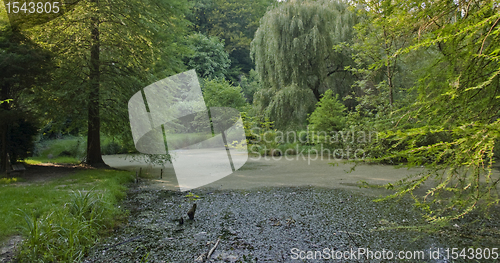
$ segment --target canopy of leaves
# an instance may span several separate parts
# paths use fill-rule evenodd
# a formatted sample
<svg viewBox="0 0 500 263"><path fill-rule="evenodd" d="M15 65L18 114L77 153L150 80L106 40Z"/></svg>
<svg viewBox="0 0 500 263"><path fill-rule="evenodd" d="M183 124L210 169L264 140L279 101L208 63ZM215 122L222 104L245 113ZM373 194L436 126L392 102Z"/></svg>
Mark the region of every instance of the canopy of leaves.
<svg viewBox="0 0 500 263"><path fill-rule="evenodd" d="M355 23L355 14L350 11L345 3L333 1L317 1L295 0L282 3L267 13L261 20L260 25L251 44L251 54L256 64L256 70L261 78L263 89L257 96L262 99L256 104L279 128L292 125L300 126L305 124L307 114L311 112L322 93L328 89L334 89L336 93L346 95L352 83L352 75L344 68L352 64L350 53L343 44L352 40L352 28ZM305 112L287 114L293 111L297 111L296 104Z"/></svg>
<svg viewBox="0 0 500 263"><path fill-rule="evenodd" d="M15 107L19 102L20 96L22 91L26 91L31 88L36 84L49 81L48 72L51 68L51 54L47 51L43 49L20 32L12 30L9 26L0 28L0 86L1 94L0 100L5 100L9 99L13 100L10 105Z"/></svg>
<svg viewBox="0 0 500 263"><path fill-rule="evenodd" d="M53 67L51 60L51 54L39 46L17 30L7 26L0 25L0 150L0 163L3 171L5 171L7 162L7 154L10 154L11 161L14 162L19 158L24 158L29 156L33 149L33 136L37 133L36 120L33 115L34 108L30 103L30 98L33 98L33 88L37 85L41 85L50 80L50 75L48 74Z"/></svg>
<svg viewBox="0 0 500 263"><path fill-rule="evenodd" d="M433 55L419 58L428 60L426 70L419 72L415 85L418 95L416 102L393 113L400 118L393 122L389 131L380 134L381 140L375 143L371 149L372 160L387 162L405 162L410 166L425 165L428 169L420 174L404 179L395 185L389 184L390 188L397 187L398 191L389 197L398 197L412 192L429 179L435 184L424 199L414 195L417 205L425 211L429 221L440 224L459 218L477 208L485 208L499 203L498 188L499 179L492 175L492 168L495 158L495 149L498 145L500 134L500 7L496 1L447 1L443 2L415 1L411 2L397 1L385 1L383 8L395 12L385 12L385 18L398 26L393 28L399 41L406 41L410 44L392 52L392 57L425 51ZM362 3L371 8L380 2L367 1Z"/></svg>
<svg viewBox="0 0 500 263"><path fill-rule="evenodd" d="M181 57L187 49L182 40L189 23L184 17L189 7L187 2L178 0L168 1L151 0L143 1L121 1L103 0L96 3L92 1L80 1L73 10L69 11L63 16L30 30L31 36L44 47L48 48L55 53L58 68L53 74L54 82L38 90L38 103L53 121L53 127L57 127L57 123L64 124L67 119L71 119L73 127L85 127L87 119L86 111L89 104L91 61L91 43L96 43L92 38L91 25L97 20L99 33L99 98L101 125L102 132L109 135L131 137L128 123L127 100L140 89L162 78L186 70Z"/></svg>
<svg viewBox="0 0 500 263"><path fill-rule="evenodd" d="M268 7L275 3L275 0L257 0L251 1L229 0L194 0L193 13L189 16L189 20L193 23L194 30L202 33L208 36L216 36L224 40L226 53L228 52L231 62L231 67L229 71L229 79L236 82L240 74L249 72L254 66L249 56L250 44L257 29L259 20L265 13Z"/></svg>
<svg viewBox="0 0 500 263"><path fill-rule="evenodd" d="M224 42L219 40L218 37L208 37L200 33L196 33L188 37L188 42L192 53L189 53L184 59L186 66L190 69L195 69L199 77L212 79L217 78L224 79L230 64L230 60L228 54L224 49Z"/></svg>

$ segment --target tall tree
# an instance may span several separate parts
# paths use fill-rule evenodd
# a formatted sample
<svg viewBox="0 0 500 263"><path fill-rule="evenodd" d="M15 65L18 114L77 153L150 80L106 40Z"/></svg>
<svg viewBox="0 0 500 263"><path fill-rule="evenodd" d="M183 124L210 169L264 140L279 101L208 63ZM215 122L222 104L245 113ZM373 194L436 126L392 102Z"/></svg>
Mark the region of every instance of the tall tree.
<svg viewBox="0 0 500 263"><path fill-rule="evenodd" d="M261 111L265 112L280 128L289 125L305 125L307 114L311 112L322 93L331 87L343 96L349 91L353 80L351 73L344 68L353 64L349 50L343 44L351 42L356 17L347 4L335 1L317 1L293 0L282 3L275 8L267 12L261 20L260 25L251 44L251 53L256 65L256 70L261 78L263 89L256 93L257 104Z"/></svg>
<svg viewBox="0 0 500 263"><path fill-rule="evenodd" d="M228 53L231 60L231 66L229 70L229 78L234 82L239 81L239 74L248 74L250 70L254 67L253 63L249 56L250 50L250 43L259 25L259 21L270 6L276 2L276 0L262 0L250 1L228 0L195 0L194 5L193 12L189 20L193 22L193 29L208 36L216 36L224 40L225 44L225 49Z"/></svg>
<svg viewBox="0 0 500 263"><path fill-rule="evenodd" d="M6 24L0 24L0 103L0 132L1 136L0 141L1 148L0 153L1 172L5 172L7 168L7 154L14 158L18 155L14 152L12 142L14 126L18 126L28 124L27 118L29 109L26 103L23 103L22 94L30 91L34 86L39 85L50 80L48 77L51 67L50 53L38 46L20 32L17 28L13 28ZM22 139L30 140L30 134L26 134L27 138Z"/></svg>
<svg viewBox="0 0 500 263"><path fill-rule="evenodd" d="M61 119L71 118L74 125L81 126L84 120L87 124L87 151L86 162L91 165L99 166L104 164L101 156L100 135L102 131L118 134L126 133L129 129L126 105L129 98L142 87L162 77L178 72L184 68L180 55L185 48L181 45L176 45L175 42L187 29L188 22L184 17L188 7L187 3L179 0L165 1L156 0L138 1L89 0L80 2L63 16L31 30L33 37L44 46L51 48L57 55L59 68L54 75L56 80L41 99L48 106L46 110ZM48 101L57 102L48 105Z"/></svg>
<svg viewBox="0 0 500 263"><path fill-rule="evenodd" d="M208 37L200 33L196 33L188 36L188 43L191 49L191 52L187 53L184 59L186 66L191 69L195 69L199 77L212 79L217 78L225 79L230 63L229 55L224 49L224 42L219 40L218 37Z"/></svg>

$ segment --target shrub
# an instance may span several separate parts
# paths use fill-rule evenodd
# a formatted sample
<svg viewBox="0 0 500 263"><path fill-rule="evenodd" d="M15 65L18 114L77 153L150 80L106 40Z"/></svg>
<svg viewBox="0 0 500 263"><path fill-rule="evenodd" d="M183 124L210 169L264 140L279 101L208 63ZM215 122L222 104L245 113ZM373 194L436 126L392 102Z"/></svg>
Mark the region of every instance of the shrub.
<svg viewBox="0 0 500 263"><path fill-rule="evenodd" d="M0 120L7 125L7 134L6 141L7 151L10 155L11 162L14 163L19 159L24 159L32 155L34 147L34 138L37 133L37 125L32 116L23 112L12 110L10 111L0 111ZM0 141L0 147L2 147L2 141Z"/></svg>
<svg viewBox="0 0 500 263"><path fill-rule="evenodd" d="M106 144L104 144L101 148L103 156L104 155L120 154L128 152L126 148L119 144L119 143L113 141Z"/></svg>
<svg viewBox="0 0 500 263"><path fill-rule="evenodd" d="M320 131L324 131L328 132L333 131L339 131L345 128L346 116L346 107L340 102L338 98L338 94L334 96L332 90L327 90L323 96L317 104L315 111L309 116L308 120L311 125L311 130Z"/></svg>

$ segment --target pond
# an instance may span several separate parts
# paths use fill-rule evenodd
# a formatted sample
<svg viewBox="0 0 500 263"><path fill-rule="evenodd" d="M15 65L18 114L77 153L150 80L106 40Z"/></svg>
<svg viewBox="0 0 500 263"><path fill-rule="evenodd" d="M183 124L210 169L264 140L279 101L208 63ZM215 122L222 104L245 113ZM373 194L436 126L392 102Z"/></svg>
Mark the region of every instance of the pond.
<svg viewBox="0 0 500 263"><path fill-rule="evenodd" d="M412 230L413 226L425 224L420 213L413 208L411 200L372 202L375 197L389 193L387 190L358 188L356 184L360 179L375 184L383 184L423 170L419 169L395 169L391 166L371 165L358 166L354 172L348 173L352 166L333 160L280 160L250 159L242 168L231 175L203 187L184 192L176 190L176 180L171 166L164 166L163 179L159 178L161 168L122 160L122 156L107 156L104 161L116 167L136 170L140 167L149 180L142 180L131 188L129 195L123 204L130 212L129 220L94 248L85 262L117 261L122 262L188 262L201 261L212 251L208 262L396 262L470 262L470 258L457 256L455 260L450 260L454 253L471 248L482 250L476 255L492 259L499 246L498 219L477 221L477 229L463 229L460 221L450 229L430 234ZM194 220L187 219L186 213L194 203L198 204ZM183 225L176 221L183 216Z"/></svg>
<svg viewBox="0 0 500 263"><path fill-rule="evenodd" d="M319 186L334 189L343 189L360 190L357 184L361 179L371 184L378 184L382 185L390 182L394 182L407 176L424 170L415 168L409 169L396 169L392 166L380 165L359 165L351 172L352 164L347 164L339 160L319 157L315 159L293 155L286 158L282 156L250 156L244 166L227 177L207 185L202 188L229 189L247 189L263 187L296 186ZM152 179L156 183L148 186L168 190L178 190L178 185L173 166L167 163L164 167L151 165L125 155L103 156L106 163L112 167L134 171L141 171L145 177ZM367 194L381 194L379 190L367 189L361 189ZM160 179L161 168L164 171Z"/></svg>

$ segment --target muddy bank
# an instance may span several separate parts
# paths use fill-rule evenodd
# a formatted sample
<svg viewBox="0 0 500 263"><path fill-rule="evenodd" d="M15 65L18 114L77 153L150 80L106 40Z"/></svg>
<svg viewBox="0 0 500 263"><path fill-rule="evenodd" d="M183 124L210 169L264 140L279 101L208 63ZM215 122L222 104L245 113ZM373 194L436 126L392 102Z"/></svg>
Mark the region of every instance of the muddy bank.
<svg viewBox="0 0 500 263"><path fill-rule="evenodd" d="M449 237L438 235L430 235L408 230L381 230L395 225L411 226L423 223L421 217L413 208L409 202L393 203L389 202L379 203L371 202L372 198L346 189L330 189L314 187L271 187L255 189L225 190L214 190L206 189L193 191L194 196L188 197L186 193L167 190L155 190L143 184L139 187L133 188L124 203L125 207L131 211L128 223L118 228L112 236L105 239L95 247L85 262L142 262L181 262L194 262L200 255L207 254L219 238L220 242L207 262L302 262L293 259L300 257L300 251L348 251L362 249L368 249L372 251L391 251L395 254L400 251L423 251L426 257L423 262L448 262L442 258L436 261L428 258L429 249L453 247L462 247L473 244L471 240L462 240L450 241ZM347 262L392 262L397 260L368 260L362 255L357 258L350 258ZM186 213L194 202L198 205L194 221L187 220ZM323 262L326 256L323 252L323 259L307 260L307 262ZM183 216L184 224L180 225L176 220ZM345 259L332 262L346 262Z"/></svg>

